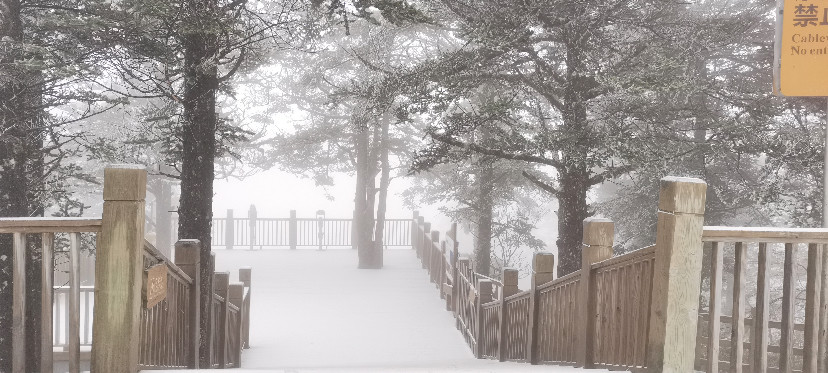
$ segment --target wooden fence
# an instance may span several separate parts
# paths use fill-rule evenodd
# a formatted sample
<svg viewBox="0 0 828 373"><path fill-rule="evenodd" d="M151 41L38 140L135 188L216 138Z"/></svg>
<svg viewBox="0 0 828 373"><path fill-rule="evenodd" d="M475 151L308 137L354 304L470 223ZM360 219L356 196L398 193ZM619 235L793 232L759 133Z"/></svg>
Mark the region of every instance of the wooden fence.
<svg viewBox="0 0 828 373"><path fill-rule="evenodd" d="M708 296L702 299L701 309L708 311L701 316L696 368L708 372L827 372L828 368L825 331L828 320L828 294L823 267L828 261L828 234L825 229L794 229L705 227L703 240L708 243L710 266L704 277L709 286ZM724 280L732 284L725 295ZM724 307L730 310L725 314Z"/></svg>
<svg viewBox="0 0 828 373"><path fill-rule="evenodd" d="M581 270L556 279L553 275L554 256L547 253L535 253L530 288L521 292L517 287L517 270L505 269L499 281L475 273L469 259L460 257L454 224L442 240L423 219L415 215L412 225L412 245L455 317L458 329L477 358L619 370L684 373L699 370L707 372L827 372L826 325L826 277L820 269L827 260L828 229L786 229L702 227L706 185L698 179L670 178L662 179L656 245L613 257L614 224L610 220L590 218L584 221ZM733 248L731 315L722 315L722 254L726 244ZM748 252L757 256L757 285L747 286ZM772 276L779 275L781 302L770 302ZM778 245L784 259L780 267L770 266L771 245ZM780 308L781 320L771 320L771 305ZM711 265L702 267L704 251L710 251ZM731 339L707 338L724 334L732 335ZM756 299L751 313L746 312L751 299ZM806 250L807 259L797 254Z"/></svg>
<svg viewBox="0 0 828 373"><path fill-rule="evenodd" d="M317 218L298 218L295 210L291 210L288 218L258 218L254 212L244 218L234 217L233 210L228 210L225 218L213 218L211 230L211 243L212 247L232 249L241 247L251 249L257 249L279 247L287 247L294 249L301 247L311 247L321 249L331 247L352 247L354 243L352 239L353 219L325 218L323 213ZM384 225L384 247L411 247L410 219L386 219ZM177 227L177 222L173 221L173 235Z"/></svg>
<svg viewBox="0 0 828 373"><path fill-rule="evenodd" d="M214 299L219 300L216 312L209 315L215 327L199 331L199 241L183 240L176 243L175 261L170 260L144 239L143 222L146 170L135 167L106 168L104 187L104 212L102 218L0 218L0 234L11 234L13 239L13 268L12 373L29 373L35 370L27 368L26 338L25 315L38 313L42 319L41 338L39 345L40 372L53 372L55 360L68 360L68 372L81 372L81 345L91 345L91 370L99 372L134 372L140 369L199 368L200 339L203 334L212 342L217 335L218 342L209 344L212 367L239 367L241 350L249 345L250 269L241 269L239 275L241 283L227 284L228 274L215 274L226 281L216 281ZM41 306L40 310L27 310L25 296L27 289L25 279L27 249L42 253ZM81 285L82 234L95 234L95 286ZM67 255L66 284L54 284L55 255ZM147 286L156 283L147 278L160 279L164 286ZM153 278L151 273L161 273Z"/></svg>

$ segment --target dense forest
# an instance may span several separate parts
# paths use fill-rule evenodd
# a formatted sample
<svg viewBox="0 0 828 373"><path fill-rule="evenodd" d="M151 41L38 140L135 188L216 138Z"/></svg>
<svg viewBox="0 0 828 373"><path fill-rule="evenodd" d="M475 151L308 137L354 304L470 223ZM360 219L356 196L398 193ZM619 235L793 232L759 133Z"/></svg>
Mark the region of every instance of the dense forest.
<svg viewBox="0 0 828 373"><path fill-rule="evenodd" d="M775 2L748 0L661 1L479 0L0 0L0 213L1 217L84 215L84 194L101 182L99 169L109 163L143 163L151 173L150 193L169 196L169 188L179 188L179 237L202 239L202 258L210 256L213 180L278 168L329 186L335 174L354 174L354 217L360 268L382 268L381 246L389 183L408 177L407 199L436 205L472 233L477 270L488 274L494 260L506 265L514 249L557 249L559 276L579 269L583 218L601 214L616 221L617 252L641 247L653 241L658 180L667 175L700 177L709 183L705 224L818 227L822 220L825 99L776 97L772 93L772 76ZM10 315L11 237L0 242L0 326ZM557 242L542 242L533 235L541 201L556 201ZM33 241L26 280L38 290L39 246ZM10 337L0 334L0 356L9 356ZM37 310L40 298L34 293L28 303ZM38 356L31 356L30 367L37 370ZM202 286L211 284L205 267ZM36 334L38 319L27 329Z"/></svg>

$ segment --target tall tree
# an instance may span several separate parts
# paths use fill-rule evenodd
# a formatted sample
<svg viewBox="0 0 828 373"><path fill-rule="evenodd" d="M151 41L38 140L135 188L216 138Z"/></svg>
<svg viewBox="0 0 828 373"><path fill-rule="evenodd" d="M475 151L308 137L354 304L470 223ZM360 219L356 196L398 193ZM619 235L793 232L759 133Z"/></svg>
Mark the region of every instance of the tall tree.
<svg viewBox="0 0 828 373"><path fill-rule="evenodd" d="M104 22L92 12L106 7L101 2L92 0L52 1L36 1L2 0L0 4L0 217L43 216L47 205L76 206L64 189L75 178L88 179L81 168L64 163L75 150L77 131L66 131L65 126L116 105L89 88L97 72L93 67L106 53L108 36L99 28ZM11 276L9 264L12 258L11 237L3 237L0 242L0 326L0 370L9 371L11 343L9 322L11 313ZM32 239L27 250L27 304L36 309L40 303L40 250L37 239ZM38 314L32 313L26 316L28 370L39 370L39 350L37 346L41 322Z"/></svg>
<svg viewBox="0 0 828 373"><path fill-rule="evenodd" d="M704 32L712 25L684 16L685 4L665 2L655 4L640 2L569 2L552 0L528 3L508 0L492 2L445 0L444 4L457 16L467 47L397 76L388 83L402 86L397 92L418 92L427 101L460 101L481 84L498 84L509 98L519 91L524 102L539 100L538 110L522 117L529 120L518 129L503 131L487 144L464 140L459 136L482 123L452 123L439 118L428 132L438 149L441 143L473 150L481 154L539 165L539 170L527 169L526 178L558 199L558 273L562 275L579 269L582 221L593 213L588 196L593 187L632 170L655 157L630 156L645 152L666 133L658 128L665 123L687 122L687 105L667 99L676 88L685 92L689 84L683 72L692 65L687 46L694 43L717 44L719 35ZM749 7L729 17L738 26L762 11L762 7ZM685 136L682 132L669 134L677 140ZM667 126L672 131L678 126Z"/></svg>
<svg viewBox="0 0 828 373"><path fill-rule="evenodd" d="M218 115L219 96L233 96L232 78L243 72L251 72L264 61L271 48L281 48L302 40L302 30L292 27L302 18L298 16L306 8L299 0L249 1L210 0L150 1L131 1L118 2L118 10L127 16L120 18L119 55L113 56L110 66L119 72L124 87L117 91L127 97L164 98L176 107L174 120L176 138L180 139L180 168L181 192L179 206L179 238L198 238L202 244L200 259L202 263L208 263L210 255L213 185L217 152L222 149L220 133L233 126ZM201 356L207 357L208 342L205 337L212 275L205 264L200 274L202 287Z"/></svg>
<svg viewBox="0 0 828 373"><path fill-rule="evenodd" d="M377 84L388 73L414 64L428 55L410 54L411 44L419 43L423 52L428 52L430 41L414 40L426 29L414 9L401 2L361 2L349 10L338 8L342 13L333 13L331 30L318 38L318 49L312 53L290 51L282 55L283 64L275 93L288 103L295 105L304 118L294 121L294 128L285 128L272 142L272 151L265 153L266 163L277 164L286 170L312 178L321 186L331 183L331 174L339 172L356 174L352 236L359 259L359 268L381 268L386 200L393 169L400 167L399 162L392 162L391 156L403 156L411 151L404 144L412 141L414 129L397 118L393 101L379 110L372 110L371 100L383 87ZM340 32L339 20L347 20L346 32Z"/></svg>

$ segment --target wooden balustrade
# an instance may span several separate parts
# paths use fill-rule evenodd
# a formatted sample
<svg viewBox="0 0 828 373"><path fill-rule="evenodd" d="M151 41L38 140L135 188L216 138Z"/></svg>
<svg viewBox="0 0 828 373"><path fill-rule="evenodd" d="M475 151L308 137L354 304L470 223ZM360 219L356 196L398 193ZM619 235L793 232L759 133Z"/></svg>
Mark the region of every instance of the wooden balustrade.
<svg viewBox="0 0 828 373"><path fill-rule="evenodd" d="M481 305L481 324L479 338L479 342L482 347L479 347L481 356L494 359L498 358L499 353L500 335L500 324L501 318L502 302L496 300Z"/></svg>
<svg viewBox="0 0 828 373"><path fill-rule="evenodd" d="M504 341L500 346L499 360L504 361L527 361L529 356L527 350L530 310L530 294L528 290L503 299L502 308L504 311L501 322L501 335L500 339Z"/></svg>
<svg viewBox="0 0 828 373"><path fill-rule="evenodd" d="M585 220L581 270L556 279L553 277L554 255L538 252L533 259L532 288L521 292L517 287L517 271L505 269L501 281L474 273L468 258L458 258L456 226L452 227L440 245L434 244L439 236L417 212L412 221L412 245L432 281L442 281L441 296L452 296L457 327L477 357L533 363L557 364L627 370L684 373L692 370L694 346L696 342L697 304L700 289L702 220L706 185L698 179L664 178L659 204L659 221L656 245L615 257L612 250L614 225L610 220L589 218Z"/></svg>
<svg viewBox="0 0 828 373"><path fill-rule="evenodd" d="M212 218L211 235L212 247L230 249L241 247L252 249L267 247L288 247L294 249L300 247L345 247L352 246L353 242L352 238L353 228L352 219L336 218L298 218L295 210L291 210L288 218L263 218L255 216L241 217L234 216L233 210L227 210L226 217L216 217ZM399 247L411 246L412 231L409 219L390 219L385 219L384 228L385 233L383 245ZM177 225L173 221L172 234L177 236Z"/></svg>
<svg viewBox="0 0 828 373"><path fill-rule="evenodd" d="M87 218L0 218L0 234L9 234L13 235L12 278L13 306L12 331L12 369L14 373L31 372L26 366L26 341L25 318L27 313L39 312L42 321L39 348L41 372L53 372L53 335L55 319L63 322L63 326L58 328L66 331L64 337L64 346L69 364L70 372L80 372L81 321L81 292L80 279L81 233L100 233L102 224L101 219ZM38 242L42 254L41 303L41 310L27 310L25 295L27 290L25 279L26 251L32 249L28 242ZM64 313L60 313L54 319L53 308L53 278L56 235L68 234L69 238L68 252L69 256L68 276L70 281L58 291L58 296L67 298L63 306ZM84 302L88 305L88 296Z"/></svg>
<svg viewBox="0 0 828 373"><path fill-rule="evenodd" d="M682 373L694 370L709 372L828 372L828 290L825 285L828 260L828 229L703 227L705 184L695 179L667 178L662 181L656 245L613 257L613 223L605 219L585 219L581 270L553 280L554 256L540 253L533 258L532 287L523 293L516 289L515 272L507 269L500 281L474 273L468 258L457 257L456 225L446 234L441 246L433 245L431 226L416 214L412 223L414 248L432 280L443 279L442 295L451 294L457 327L477 357L535 363L575 365L587 368ZM706 251L711 259L703 280L709 291L702 294L702 254ZM446 261L432 259L445 257L443 246L452 248L452 256Z"/></svg>
<svg viewBox="0 0 828 373"><path fill-rule="evenodd" d="M133 373L139 369L157 369L198 368L200 359L199 302L199 241L183 239L176 244L174 263L144 239L144 199L146 191L146 171L136 166L118 166L105 169L103 218L0 218L0 234L11 234L13 244L13 268L12 373L53 372L56 358L67 360L69 373L82 370L81 345L91 345L90 364L93 372ZM212 319L221 326L206 331L206 335L218 337L214 351L223 351L216 359L222 367L239 367L242 346L249 345L250 268L240 270L239 277L242 283L230 286L230 293L218 298L220 308ZM24 296L27 291L24 274L27 250L39 250L42 254L41 310L27 310ZM39 345L40 370L26 366L26 345L25 316L39 312L42 321L41 338ZM95 241L94 275L95 286L81 286L81 248ZM54 284L54 257L64 254L68 259L66 284ZM165 285L147 286L150 267L156 279L165 279ZM97 240L84 240L81 234L97 234ZM66 351L53 353L55 345Z"/></svg>
<svg viewBox="0 0 828 373"><path fill-rule="evenodd" d="M826 246L828 242L828 229L800 229L705 227L702 240L709 243L710 265L706 279L709 286L708 296L701 301L707 304L707 313L699 315L701 330L697 343L696 369L708 372L728 371L733 372L801 372L812 373L828 371L824 358L820 360L828 351L819 336L825 333L824 324L820 324L820 310L827 306L820 289ZM752 274L755 266L756 282L748 281L749 266ZM728 290L723 286L727 279L733 284ZM772 284L782 284L781 295L778 288L772 288ZM729 338L722 338L722 331L729 331ZM732 266L726 266L725 258L732 259ZM749 314L750 298L756 299ZM724 313L729 305L730 312ZM798 286L804 282L804 289ZM799 325L794 321L803 320ZM772 297L778 301L771 302Z"/></svg>
<svg viewBox="0 0 828 373"><path fill-rule="evenodd" d="M590 265L591 275L595 283L595 307L588 313L598 315L596 326L592 331L592 365L598 367L618 367L639 368L645 366L653 275L653 265L655 258L655 245L631 253Z"/></svg>
<svg viewBox="0 0 828 373"><path fill-rule="evenodd" d="M159 265L166 267L166 295L164 300L152 306L148 305L142 308L140 324L141 337L140 342L139 368L143 369L156 368L187 368L193 366L195 357L193 345L198 343L192 330L195 311L198 307L191 293L198 291L194 281L191 277L162 254L157 248L145 241L143 262L144 271Z"/></svg>
<svg viewBox="0 0 828 373"><path fill-rule="evenodd" d="M454 286L457 296L455 302L454 310L456 319L456 325L472 351L477 351L477 312L475 306L475 302L477 297L476 290L476 286L473 280L470 262L466 257L457 261L455 272L457 280L456 286Z"/></svg>
<svg viewBox="0 0 828 373"><path fill-rule="evenodd" d="M538 312L537 331L537 349L538 353L537 362L545 363L574 364L577 360L574 335L578 317L583 315L578 313L578 309L576 301L581 280L577 272L573 273L537 287Z"/></svg>

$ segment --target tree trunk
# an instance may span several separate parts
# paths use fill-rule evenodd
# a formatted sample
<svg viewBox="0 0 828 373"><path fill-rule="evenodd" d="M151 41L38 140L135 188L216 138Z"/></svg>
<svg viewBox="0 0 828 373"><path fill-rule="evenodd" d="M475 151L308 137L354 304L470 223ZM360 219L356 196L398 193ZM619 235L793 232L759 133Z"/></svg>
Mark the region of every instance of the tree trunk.
<svg viewBox="0 0 828 373"><path fill-rule="evenodd" d="M564 91L563 126L566 127L565 133L573 134L573 141L561 150L562 167L558 168L560 188L558 192L558 237L556 244L558 251L558 276L563 276L581 269L581 254L583 227L583 220L589 216L588 206L586 196L590 188L590 171L587 165L587 150L589 146L589 134L587 126L587 106L586 94L591 80L582 75L583 65L580 45L586 42L585 38L573 29L573 41L567 45L567 79Z"/></svg>
<svg viewBox="0 0 828 373"><path fill-rule="evenodd" d="M34 187L43 183L42 125L39 106L41 84L40 73L26 70L16 63L27 57L20 48L14 46L0 54L0 217L21 217L42 215L42 207L37 196L40 188ZM12 269L13 252L11 235L1 235L0 240L0 371L11 371L11 341ZM10 46L23 41L24 30L21 15L21 4L19 0L0 0L0 39L11 40ZM30 307L40 308L40 256L37 250L27 250L27 272L25 276L29 281L26 296ZM28 339L39 338L40 314L33 311L26 319ZM31 349L32 343L27 343L27 370L39 370L39 348ZM29 246L38 244L39 240L33 239Z"/></svg>
<svg viewBox="0 0 828 373"><path fill-rule="evenodd" d="M477 200L478 210L478 220L476 223L476 232L474 252L474 265L475 271L487 276L490 275L491 263L491 247L494 199L493 193L494 189L494 160L487 157L484 157L478 161L477 187L479 192Z"/></svg>
<svg viewBox="0 0 828 373"><path fill-rule="evenodd" d="M44 114L41 109L43 100L42 89L44 85L42 73L38 72L28 72L28 89L25 95L26 108L25 117L22 122L27 124L27 131L24 148L26 168L25 175L28 207L27 216L44 216L44 202L42 197L46 188L44 184L44 131L45 125ZM26 307L30 310L40 310L42 302L42 272L43 268L42 253L42 240L40 235L30 235L27 242L26 285ZM39 311L27 312L26 319L26 347L27 369L33 371L40 371L41 355L41 325L43 321Z"/></svg>
<svg viewBox="0 0 828 373"><path fill-rule="evenodd" d="M373 214L371 210L372 206L368 199L372 197L372 193L369 189L371 184L372 172L372 168L369 161L371 157L369 148L370 142L370 128L366 126L367 127L358 129L356 144L357 162L355 208L355 214L356 220L354 220L358 254L358 268L364 269L373 268L374 263L372 234L373 232Z"/></svg>
<svg viewBox="0 0 828 373"><path fill-rule="evenodd" d="M172 224L170 212L172 204L172 190L170 182L162 178L159 178L153 192L155 196L155 216L156 238L155 246L163 253L169 256L171 253L172 244L171 239L171 224Z"/></svg>
<svg viewBox="0 0 828 373"><path fill-rule="evenodd" d="M212 296L212 275L207 264L210 260L212 207L217 118L216 111L216 98L218 83L216 60L218 40L211 26L218 7L215 0L198 1L190 0L186 3L190 25L185 26L195 31L184 36L184 122L182 130L182 155L181 190L179 212L179 239L199 239L201 243L201 317L200 324L201 336L200 347L201 363L206 364L209 359L206 336L208 328L207 322Z"/></svg>
<svg viewBox="0 0 828 373"><path fill-rule="evenodd" d="M560 190L558 192L558 238L556 242L559 257L558 276L562 276L581 269L581 253L583 229L583 220L589 216L586 195L589 189L588 180L588 174L584 168L571 168L559 173Z"/></svg>
<svg viewBox="0 0 828 373"><path fill-rule="evenodd" d="M388 188L390 183L389 144L389 135L390 119L387 115L382 122L382 129L379 147L379 153L380 171L381 171L376 213L375 233L374 237L375 245L375 251L378 257L378 265L381 269L383 265L383 252L385 219L386 215Z"/></svg>

